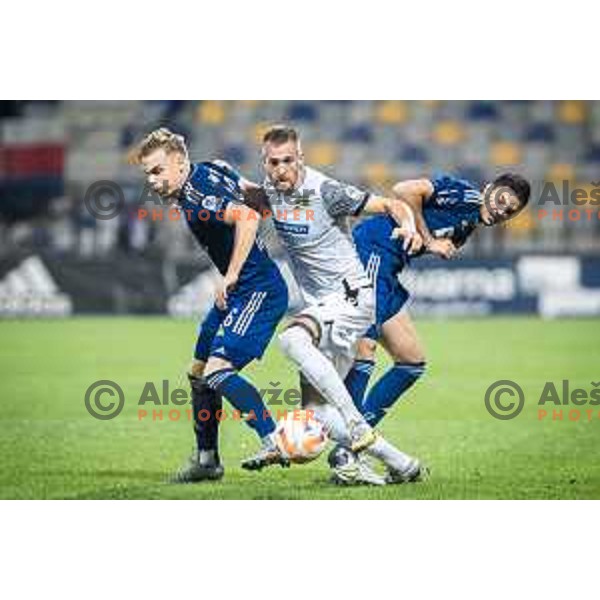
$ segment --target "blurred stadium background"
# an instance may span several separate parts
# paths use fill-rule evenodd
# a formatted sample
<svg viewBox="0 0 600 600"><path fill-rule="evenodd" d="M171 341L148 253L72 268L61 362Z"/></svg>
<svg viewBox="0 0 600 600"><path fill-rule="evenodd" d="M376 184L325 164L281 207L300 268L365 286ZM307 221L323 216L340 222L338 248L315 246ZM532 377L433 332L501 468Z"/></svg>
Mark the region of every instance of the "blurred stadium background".
<svg viewBox="0 0 600 600"><path fill-rule="evenodd" d="M450 170L480 184L507 169L520 171L534 183L530 209L507 227L478 232L457 262L418 261L407 278L416 293L415 312L428 315L472 315L496 313L536 313L551 317L566 314L600 314L600 215L598 206L537 204L546 182L554 183L562 202L565 186L591 191L593 181L600 181L600 102L555 101L269 101L17 101L0 103L0 316L43 316L77 314L148 314L199 315L210 303L213 279L202 251L196 248L183 222L139 220L136 211L143 199L141 175L126 162L127 151L141 134L161 124L187 135L193 160L223 158L253 178L260 178L258 143L266 126L274 122L290 122L301 129L307 163L350 182L384 193L396 181ZM83 202L86 189L97 180L113 180L123 188L127 207L116 219L101 221L89 214ZM537 218L539 208L564 210L563 219Z"/></svg>

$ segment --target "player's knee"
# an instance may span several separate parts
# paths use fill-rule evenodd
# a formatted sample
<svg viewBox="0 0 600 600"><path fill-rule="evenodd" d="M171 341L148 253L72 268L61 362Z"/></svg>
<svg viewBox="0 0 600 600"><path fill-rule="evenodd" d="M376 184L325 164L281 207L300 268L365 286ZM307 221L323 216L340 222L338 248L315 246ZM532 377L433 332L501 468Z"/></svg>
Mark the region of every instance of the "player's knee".
<svg viewBox="0 0 600 600"><path fill-rule="evenodd" d="M188 375L192 377L199 378L203 376L204 374L206 363L205 361L194 359L191 363L188 371Z"/></svg>
<svg viewBox="0 0 600 600"><path fill-rule="evenodd" d="M369 338L363 338L359 340L357 345L356 358L360 360L373 360L375 356L376 348L376 342Z"/></svg>
<svg viewBox="0 0 600 600"><path fill-rule="evenodd" d="M414 351L413 362L418 363L423 363L425 366L427 359L425 350L419 341L415 347Z"/></svg>
<svg viewBox="0 0 600 600"><path fill-rule="evenodd" d="M211 356L208 360L204 369L204 376L207 377L214 372L229 368L233 368L231 362L223 358L216 356Z"/></svg>
<svg viewBox="0 0 600 600"><path fill-rule="evenodd" d="M316 326L308 320L302 319L298 319L293 321L279 336L280 347L284 353L289 354L291 350L299 345L307 343L317 345L318 343L318 332Z"/></svg>
<svg viewBox="0 0 600 600"><path fill-rule="evenodd" d="M292 350L297 343L307 337L307 333L294 326L290 326L281 333L278 337L280 348L284 354L289 355Z"/></svg>
<svg viewBox="0 0 600 600"><path fill-rule="evenodd" d="M393 361L398 363L421 364L426 365L426 357L424 353L415 351L416 352L404 352L396 356L392 356Z"/></svg>
<svg viewBox="0 0 600 600"><path fill-rule="evenodd" d="M392 341L395 343L389 343L389 337L386 347L391 358L396 362L415 363L422 363L426 362L426 356L425 351L418 339L410 340L397 338Z"/></svg>

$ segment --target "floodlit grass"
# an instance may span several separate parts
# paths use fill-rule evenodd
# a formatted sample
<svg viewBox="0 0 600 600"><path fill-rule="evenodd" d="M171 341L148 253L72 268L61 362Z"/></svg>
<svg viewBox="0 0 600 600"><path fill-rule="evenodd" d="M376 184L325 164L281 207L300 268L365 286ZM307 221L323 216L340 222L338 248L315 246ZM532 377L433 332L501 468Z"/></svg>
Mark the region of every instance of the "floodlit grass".
<svg viewBox="0 0 600 600"><path fill-rule="evenodd" d="M163 318L77 318L70 320L0 322L0 457L0 498L225 498L295 499L514 498L600 498L600 406L544 406L549 416L540 422L538 401L546 381L555 381L560 394L563 379L589 392L599 379L599 320L550 321L520 318L420 322L418 326L428 349L429 370L423 380L394 408L381 425L383 433L400 448L423 459L433 471L428 482L381 488L337 488L329 485L325 457L307 465L248 474L239 468L240 460L257 448L257 439L242 422L223 422L221 452L227 473L221 482L182 486L165 484L166 474L179 467L194 443L185 407L137 405L145 382L153 381L160 392L163 380L187 390L184 374L195 336L194 323ZM490 417L484 405L484 394L490 384L499 379L515 380L525 390L525 410L513 420L501 421ZM84 406L85 391L96 379L114 380L125 390L125 410L114 420L102 421L92 418ZM269 381L281 381L281 387L297 387L297 376L273 342L264 360L245 371L258 388L270 388ZM139 408L163 410L163 420L138 419ZM180 421L168 420L168 410L180 409ZM568 420L571 409L581 410L579 421ZM563 420L552 420L552 411L563 409ZM381 355L379 374L387 361Z"/></svg>

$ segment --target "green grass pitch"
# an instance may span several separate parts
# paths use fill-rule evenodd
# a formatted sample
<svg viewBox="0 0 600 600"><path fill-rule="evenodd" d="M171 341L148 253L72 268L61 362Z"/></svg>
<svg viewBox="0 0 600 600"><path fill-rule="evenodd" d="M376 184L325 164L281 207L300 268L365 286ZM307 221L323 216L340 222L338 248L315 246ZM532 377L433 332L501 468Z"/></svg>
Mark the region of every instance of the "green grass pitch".
<svg viewBox="0 0 600 600"><path fill-rule="evenodd" d="M195 323L164 318L77 318L69 320L0 321L0 498L66 498L307 499L600 498L600 406L581 407L582 412L593 408L593 420L568 421L569 406L563 406L564 421L538 420L538 401L545 382L569 379L572 386L591 391L591 381L600 381L599 320L545 321L529 318L418 322L418 326L428 351L429 369L424 379L390 412L382 426L383 433L400 448L423 459L433 469L429 482L381 488L337 488L329 485L325 457L307 465L248 474L239 468L240 460L258 446L253 434L242 423L227 421L222 426L222 455L227 473L221 482L179 486L164 484L165 476L183 462L193 445L191 425L184 416L179 422L138 420L137 404L144 382L169 380L171 385L188 386L183 376L195 335ZM93 419L83 406L86 388L98 379L115 380L125 389L126 407L118 417L107 422ZM484 406L485 389L498 379L516 380L526 393L525 410L514 420L500 421L490 417ZM259 389L275 379L287 387L296 387L296 376L273 342L263 360L246 370ZM381 356L379 373L387 361Z"/></svg>

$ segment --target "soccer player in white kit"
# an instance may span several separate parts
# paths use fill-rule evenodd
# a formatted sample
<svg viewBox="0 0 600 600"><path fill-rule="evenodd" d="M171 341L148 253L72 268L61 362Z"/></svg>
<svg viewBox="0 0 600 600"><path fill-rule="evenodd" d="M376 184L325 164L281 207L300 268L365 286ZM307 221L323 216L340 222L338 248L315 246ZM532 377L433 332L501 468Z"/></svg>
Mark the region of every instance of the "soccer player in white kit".
<svg viewBox="0 0 600 600"><path fill-rule="evenodd" d="M365 213L388 213L398 222L405 245L413 253L420 249L421 239L416 229L412 210L403 201L378 196L339 182L305 165L297 130L287 126L274 126L268 130L263 139L263 164L266 174L265 188L275 227L288 253L294 275L305 300L305 307L295 316L279 338L282 350L298 367L303 378L303 405L314 410L317 417L324 420L334 439L350 447L356 453L364 452L383 461L396 480L414 480L421 472L420 462L401 452L387 442L369 426L355 406L343 380L352 363L356 344L374 321L374 302L373 285L363 267L349 233L347 218ZM276 461L271 450L266 449L241 464L248 469L259 469ZM362 480L378 483L377 476L373 473ZM355 466L348 481L357 475Z"/></svg>

